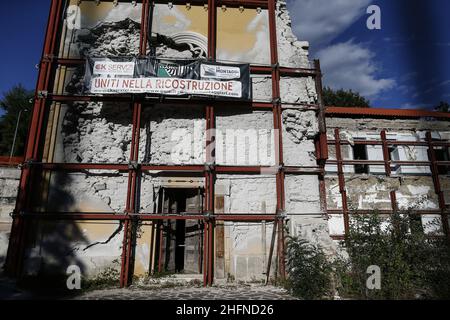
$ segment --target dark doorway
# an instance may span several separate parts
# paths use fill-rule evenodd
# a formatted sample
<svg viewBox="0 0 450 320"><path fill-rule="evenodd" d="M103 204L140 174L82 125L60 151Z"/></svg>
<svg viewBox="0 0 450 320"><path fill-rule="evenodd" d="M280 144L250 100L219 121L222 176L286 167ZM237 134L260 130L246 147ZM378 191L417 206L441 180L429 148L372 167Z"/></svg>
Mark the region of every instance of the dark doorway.
<svg viewBox="0 0 450 320"><path fill-rule="evenodd" d="M157 265L158 272L172 272L190 274L197 274L202 273L203 231L203 221L182 219L183 216L202 214L203 202L203 189L171 188L165 188L161 190L159 208L160 213L177 215L177 219L160 221L159 224L156 247L156 252L158 252Z"/></svg>
<svg viewBox="0 0 450 320"><path fill-rule="evenodd" d="M436 160L439 161L445 161L445 162L449 161L450 156L449 155L449 148L447 147L437 147L435 148ZM445 175L449 173L449 166L445 165L438 165L438 173L442 175Z"/></svg>
<svg viewBox="0 0 450 320"><path fill-rule="evenodd" d="M354 160L368 160L367 154L367 150L366 145L362 144L356 144L353 146ZM354 165L355 173L360 174L365 174L369 173L369 166L365 164L358 164Z"/></svg>

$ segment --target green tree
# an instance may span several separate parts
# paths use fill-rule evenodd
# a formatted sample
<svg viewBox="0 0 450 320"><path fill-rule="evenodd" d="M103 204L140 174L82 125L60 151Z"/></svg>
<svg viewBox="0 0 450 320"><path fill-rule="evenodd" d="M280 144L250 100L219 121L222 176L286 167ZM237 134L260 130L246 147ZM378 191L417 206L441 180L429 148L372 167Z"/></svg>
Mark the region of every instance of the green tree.
<svg viewBox="0 0 450 320"><path fill-rule="evenodd" d="M0 107L5 113L0 119L0 155L7 156L10 154L13 143L18 117L21 111L22 111L17 133L15 148L13 155L15 156L19 156L23 155L27 137L29 120L31 116L32 104L32 99L34 95L33 91L25 89L21 84L15 86L7 92L4 95L0 102Z"/></svg>
<svg viewBox="0 0 450 320"><path fill-rule="evenodd" d="M363 97L358 93L351 90L344 90L342 89L338 90L334 90L328 87L324 87L323 94L324 102L325 106L348 107L353 107L370 108L370 101Z"/></svg>
<svg viewBox="0 0 450 320"><path fill-rule="evenodd" d="M436 106L435 111L444 112L450 112L450 106L448 102L443 101L442 100L438 106Z"/></svg>

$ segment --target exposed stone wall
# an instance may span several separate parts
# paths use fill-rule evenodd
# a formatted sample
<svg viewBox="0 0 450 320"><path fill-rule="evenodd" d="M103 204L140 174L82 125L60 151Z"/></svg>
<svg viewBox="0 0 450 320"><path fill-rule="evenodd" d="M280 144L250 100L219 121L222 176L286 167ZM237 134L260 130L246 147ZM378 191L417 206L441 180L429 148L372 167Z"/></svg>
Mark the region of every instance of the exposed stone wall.
<svg viewBox="0 0 450 320"><path fill-rule="evenodd" d="M386 177L383 165L368 165L368 174L355 174L355 169L353 165L344 165L345 183L350 210L392 210L390 191L395 191L399 209L439 210L439 201L434 189L430 166L391 166L392 172L391 177ZM388 119L376 119L366 118L362 119L331 117L327 119L328 139L334 140L334 129L338 128L340 132L340 139L350 141L350 145L342 145L341 149L344 160L354 160L353 147L356 139L381 141L380 130L386 130L387 140L422 142L426 141L426 132L431 130L433 139L450 140L450 121ZM326 179L327 201L327 208L333 210L342 209L342 200L339 188L336 165L327 165L326 169L329 173ZM425 161L429 160L426 146L398 146L391 154L392 160L409 161ZM343 234L344 224L342 215L331 215L329 222L332 235ZM382 146L367 146L367 152L368 160L384 160ZM439 215L429 214L422 216L422 223L426 232L437 231L436 227L428 226L433 219L441 223ZM449 203L448 190L448 175L441 175L440 179L447 203ZM336 160L336 151L334 146L329 146L329 158Z"/></svg>
<svg viewBox="0 0 450 320"><path fill-rule="evenodd" d="M80 103L61 106L53 161L81 163L129 162L132 112L130 105L114 103ZM28 251L29 273L47 272L57 265L57 256L66 257L60 264L65 265L78 261L84 265L87 274L93 274L108 266L116 266L115 262L119 256L123 234L120 224L99 222L76 222L72 224L42 224L37 230L37 238L41 241ZM203 107L158 105L144 105L142 118L139 162L154 164L203 164L205 160L205 112ZM216 108L216 164L237 165L273 165L275 156L275 136L272 112L224 107ZM104 172L91 170L83 173L53 173L49 181L49 196L45 209L54 211L123 212L125 208L128 174L121 172ZM294 166L312 166L316 164L314 139L318 133L316 113L298 108L303 104L313 104L318 101L313 78L300 78L282 77L280 86L283 110L282 129L284 164ZM263 278L268 257L272 227L271 223L228 223L224 225L225 240L224 277L228 273L237 279ZM289 219L288 227L291 233L324 245L330 254L334 249L328 233L328 225L320 206L318 177L314 175L286 176L286 213ZM274 214L276 210L276 181L274 173L260 175L220 175L216 182L216 195L224 198L223 213L259 213ZM139 24L128 19L121 22L102 24L78 34L75 42L73 56L96 55L133 55L137 53ZM308 43L300 41L292 34L291 21L284 1L278 1L276 15L279 58L281 66L309 68ZM158 191L163 181L150 172L143 174L140 184L141 196L139 200L140 212L154 213ZM142 230L136 249L136 273L141 275L149 270L151 229L147 224ZM267 76L252 75L254 101L272 102L272 78ZM66 78L70 80L65 88L68 93L76 93L80 86L80 74L67 72ZM157 49L157 53L169 54L173 57L193 57L191 52L178 52L163 46ZM61 241L64 235L67 248L57 249L54 244Z"/></svg>
<svg viewBox="0 0 450 320"><path fill-rule="evenodd" d="M280 81L280 92L283 110L282 115L282 135L284 164L290 166L313 166L317 164L315 151L314 138L319 134L317 114L312 111L304 111L300 109L301 105L317 104L317 94L313 77L300 78L282 77ZM337 250L329 235L329 228L327 220L320 205L319 181L317 175L285 176L286 211L290 233L301 237L324 247L328 254L332 255ZM312 68L308 57L309 42L301 41L293 34L291 27L291 20L284 1L278 1L276 14L277 34L279 61L281 66L300 68Z"/></svg>
<svg viewBox="0 0 450 320"><path fill-rule="evenodd" d="M13 211L15 206L15 202L19 185L20 175L20 171L18 168L8 167L0 167L0 268L1 268L6 258L12 220L10 215Z"/></svg>

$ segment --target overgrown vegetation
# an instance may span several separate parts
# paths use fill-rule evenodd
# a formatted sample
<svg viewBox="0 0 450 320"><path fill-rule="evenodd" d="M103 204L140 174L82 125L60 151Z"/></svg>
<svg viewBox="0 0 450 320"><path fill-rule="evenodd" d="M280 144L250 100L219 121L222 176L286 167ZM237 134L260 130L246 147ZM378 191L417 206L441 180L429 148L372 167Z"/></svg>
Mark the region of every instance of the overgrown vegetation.
<svg viewBox="0 0 450 320"><path fill-rule="evenodd" d="M338 275L341 280L340 289L341 294L367 299L406 299L429 298L450 298L450 248L448 242L445 238L427 236L424 232L420 216L411 211L397 213L385 218L376 213L369 215L355 215L351 223L350 231L342 245L348 255L347 258L340 257L335 264ZM378 266L381 271L381 288L377 290L367 290L366 282L368 277L367 268L373 265ZM437 226L436 221L430 222L427 227L432 228Z"/></svg>
<svg viewBox="0 0 450 320"><path fill-rule="evenodd" d="M120 272L116 266L112 266L107 268L93 278L87 278L83 279L82 284L82 290L95 290L109 288L113 287L117 287L120 279ZM118 259L112 262L118 265Z"/></svg>
<svg viewBox="0 0 450 320"><path fill-rule="evenodd" d="M297 238L289 238L288 245L289 288L296 296L306 299L316 299L326 297L330 291L331 285L335 286L341 297L357 299L450 299L450 249L449 242L436 227L437 221L430 222L425 228L437 230L434 234L425 234L420 216L410 210L385 217L376 213L365 215L353 215L349 233L341 245L342 253L333 261L328 261L322 249ZM367 282L371 274L367 272L369 266L376 266L380 268L380 289L368 289Z"/></svg>
<svg viewBox="0 0 450 320"><path fill-rule="evenodd" d="M5 111L4 115L0 117L0 156L7 156L10 154L13 143L14 137L19 115L21 115L18 127L16 143L13 152L13 156L23 156L27 136L29 120L31 116L33 92L24 88L22 85L17 85L7 92L4 95L0 102L0 111Z"/></svg>
<svg viewBox="0 0 450 320"><path fill-rule="evenodd" d="M329 295L331 286L331 265L322 249L302 239L294 237L289 237L287 243L287 264L289 276L286 282L287 288L296 296L305 299L319 299Z"/></svg>
<svg viewBox="0 0 450 320"><path fill-rule="evenodd" d="M325 106L348 107L353 107L370 108L370 102L365 98L358 93L351 90L344 90L342 89L338 90L334 90L326 86L323 90L323 97Z"/></svg>

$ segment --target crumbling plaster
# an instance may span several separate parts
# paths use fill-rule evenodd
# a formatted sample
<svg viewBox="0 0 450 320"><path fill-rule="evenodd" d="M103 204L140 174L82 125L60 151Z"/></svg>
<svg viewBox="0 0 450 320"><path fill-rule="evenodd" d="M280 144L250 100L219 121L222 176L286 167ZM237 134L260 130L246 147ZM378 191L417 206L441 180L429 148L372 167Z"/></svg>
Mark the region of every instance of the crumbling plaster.
<svg viewBox="0 0 450 320"><path fill-rule="evenodd" d="M62 107L54 158L61 162L90 163L122 162L127 164L129 160L131 137L131 108L126 105L103 103L76 103ZM139 154L139 161L143 163L162 164L173 164L174 144L181 148L175 150L177 164L204 164L205 121L204 108L197 107L157 105L151 106L144 105ZM123 212L124 208L128 178L127 174L115 172L109 173L92 171L72 174L54 173L51 178L48 208L64 211L90 211ZM299 104L314 104L317 100L313 78L282 77L280 86L283 109L282 127L284 158L285 165L300 166L311 166L316 165L314 139L318 133L316 112L299 110ZM320 207L317 175L286 177L286 213L289 219L291 232L320 243L332 250L328 233L328 226ZM276 210L276 189L275 174L254 176L230 175L218 175L216 183L216 195L224 195L224 213L262 213L273 214ZM229 270L236 278L249 279L263 276L270 241L262 239L262 224L226 223L226 230ZM80 259L88 269L113 265L120 252L122 233L116 224L78 222L73 225L83 240L68 240L74 259ZM132 55L138 52L138 23L128 19L120 23L102 24L77 35L74 56L93 55ZM216 125L218 130L236 129L241 130L256 129L258 146L262 146L256 159L250 159L250 144L244 145L238 143L238 147L245 147L245 151L237 153L237 165L274 165L274 144L264 147L268 137L266 133L274 128L272 112L246 110L236 111L224 107L216 109ZM278 1L276 17L280 65L286 67L309 68L308 55L308 43L300 41L293 35L289 16L284 1ZM141 212L154 212L155 195L160 181L149 173L142 176L139 205ZM272 102L272 82L269 76L252 76L254 101ZM29 253L30 259L52 259L51 252L52 243L61 239L51 234L65 225L59 224L52 233L47 229L38 231L46 233L45 240ZM148 269L149 249L143 239L148 239L150 235L147 225L138 243L136 258L140 274ZM187 57L185 53L159 48L157 52L180 57ZM217 152L217 164L230 164L223 153ZM65 89L72 90L77 88L76 74ZM267 223L264 233L269 238L271 234L271 225ZM227 154L229 146L220 143L220 137L217 141ZM260 155L267 153L267 160ZM92 242L97 244L86 249ZM49 249L38 249L45 246Z"/></svg>
<svg viewBox="0 0 450 320"><path fill-rule="evenodd" d="M354 166L344 164L345 180L349 209L376 210L392 210L390 191L395 191L398 205L400 209L439 210L439 204L429 166L391 166L392 172L391 177L386 177L383 165L368 165L370 174L354 174ZM352 160L354 156L352 148L356 139L381 141L380 131L385 129L388 140L425 142L426 132L430 130L434 139L449 139L450 122L425 120L384 119L331 118L327 118L328 140L334 140L334 128L339 128L341 140L350 141L350 145L341 145L343 160ZM342 201L337 176L330 175L337 172L337 165L327 165L326 169L329 174L326 179L327 201L328 209L342 209ZM428 161L427 146L398 146L391 155L393 160L408 161ZM343 234L344 224L342 215L330 215L329 223L331 234ZM384 160L382 146L367 146L367 155L369 160ZM436 231L436 227L430 227L429 223L433 220L441 221L439 215L422 215L422 223L426 232ZM336 151L334 145L329 145L329 158L336 161ZM448 189L446 183L448 179L444 174L440 176L443 191ZM448 192L444 192L444 196L448 199Z"/></svg>
<svg viewBox="0 0 450 320"><path fill-rule="evenodd" d="M20 175L20 171L18 168L10 167L0 167L0 266L2 266L6 258L7 251L12 220L10 215L13 211L15 206L15 202L19 185Z"/></svg>

